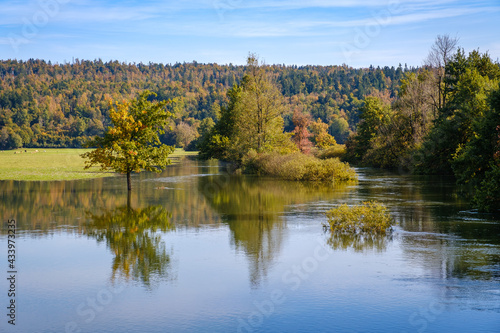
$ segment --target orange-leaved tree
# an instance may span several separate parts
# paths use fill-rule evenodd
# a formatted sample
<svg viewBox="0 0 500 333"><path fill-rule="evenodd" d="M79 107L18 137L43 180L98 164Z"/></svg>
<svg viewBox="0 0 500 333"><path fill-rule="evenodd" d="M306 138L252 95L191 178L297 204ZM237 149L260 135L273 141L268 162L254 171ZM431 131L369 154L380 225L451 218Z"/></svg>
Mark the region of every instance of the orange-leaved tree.
<svg viewBox="0 0 500 333"><path fill-rule="evenodd" d="M112 126L108 128L103 137L98 136L84 144L88 147L97 148L81 155L85 160L85 170L94 165L100 165L101 170L113 170L127 175L128 190L131 191L131 172L151 171L160 172L171 162L167 156L173 152L174 148L161 143L158 136L164 133L164 129L167 125L171 113L165 110L165 106L169 101L152 102L147 99L151 96L157 97L154 93L147 91L139 94L138 98L128 101L110 103L110 115Z"/></svg>

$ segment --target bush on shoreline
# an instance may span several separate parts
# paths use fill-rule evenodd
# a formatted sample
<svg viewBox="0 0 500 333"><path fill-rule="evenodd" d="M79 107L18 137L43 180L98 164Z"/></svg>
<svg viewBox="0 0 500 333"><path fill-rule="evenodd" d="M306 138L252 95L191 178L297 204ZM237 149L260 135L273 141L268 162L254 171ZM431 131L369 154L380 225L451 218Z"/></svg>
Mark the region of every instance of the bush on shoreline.
<svg viewBox="0 0 500 333"><path fill-rule="evenodd" d="M377 202L370 201L362 203L361 205L351 206L344 204L332 209L326 213L328 219L330 231L334 233L357 234L362 235L366 234L383 235L390 233L394 224L394 220L388 211L386 206Z"/></svg>
<svg viewBox="0 0 500 333"><path fill-rule="evenodd" d="M321 160L312 156L299 153L294 153L285 155L281 155L277 153L263 153L259 154L254 151L251 151L243 158L242 165L243 172L260 175L267 175L284 179L291 180L324 181L331 181L332 183L357 180L357 175L354 170L346 163L342 162L337 158Z"/></svg>
<svg viewBox="0 0 500 333"><path fill-rule="evenodd" d="M344 145L337 144L333 146L328 148L316 151L315 156L321 159L334 158L340 158L342 161L346 153L346 149Z"/></svg>

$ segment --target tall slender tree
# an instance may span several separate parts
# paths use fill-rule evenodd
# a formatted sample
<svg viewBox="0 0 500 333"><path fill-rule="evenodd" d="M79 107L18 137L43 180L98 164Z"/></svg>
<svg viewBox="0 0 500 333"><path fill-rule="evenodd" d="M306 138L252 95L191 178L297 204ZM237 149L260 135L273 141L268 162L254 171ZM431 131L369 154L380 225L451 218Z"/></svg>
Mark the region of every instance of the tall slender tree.
<svg viewBox="0 0 500 333"><path fill-rule="evenodd" d="M284 109L284 103L283 96L272 78L264 70L263 64L259 63L258 57L254 54L250 54L247 60L247 71L241 83L242 91L238 99L235 104L237 140L238 150L243 153L251 149L261 152L273 150L277 147L281 146L290 137L283 133L284 122L282 116Z"/></svg>
<svg viewBox="0 0 500 333"><path fill-rule="evenodd" d="M308 127L311 122L311 118L310 115L305 113L298 108L294 110L293 118L293 122L295 126L293 140L302 153L309 153L312 147L312 143L309 138L311 137L311 133L308 131Z"/></svg>

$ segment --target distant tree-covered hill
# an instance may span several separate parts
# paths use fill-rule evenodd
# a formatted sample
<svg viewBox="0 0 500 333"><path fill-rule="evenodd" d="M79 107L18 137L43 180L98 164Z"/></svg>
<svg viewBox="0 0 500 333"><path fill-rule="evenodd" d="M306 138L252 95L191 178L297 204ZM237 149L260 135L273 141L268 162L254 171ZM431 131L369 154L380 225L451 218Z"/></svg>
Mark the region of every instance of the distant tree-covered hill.
<svg viewBox="0 0 500 333"><path fill-rule="evenodd" d="M145 64L129 64L114 62L76 60L72 63L60 64L31 59L27 61L8 60L0 61L0 149L26 147L79 147L87 137L102 134L109 123L108 102L136 97L137 93L147 89L155 92L160 100L173 99L169 106L174 115L170 128L162 138L165 143L185 147L198 136L198 127L202 119L211 118L216 122L221 107L227 103L226 91L243 77L245 66L190 63L167 65L153 63ZM298 108L310 114L315 119L320 118L329 125L329 132L342 144L359 122L359 108L365 96L371 95L390 100L397 95L400 80L406 70L416 70L401 67L367 68L356 69L346 66L297 66L271 65L264 68L272 74L287 100L288 105L285 120L285 130L293 130L292 117L294 110Z"/></svg>

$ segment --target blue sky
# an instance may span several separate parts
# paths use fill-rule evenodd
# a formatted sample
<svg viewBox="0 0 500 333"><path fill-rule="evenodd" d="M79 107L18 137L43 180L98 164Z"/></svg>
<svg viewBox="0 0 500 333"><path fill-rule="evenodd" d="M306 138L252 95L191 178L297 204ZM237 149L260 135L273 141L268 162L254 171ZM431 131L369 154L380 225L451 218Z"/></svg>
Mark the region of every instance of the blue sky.
<svg viewBox="0 0 500 333"><path fill-rule="evenodd" d="M61 63L75 58L92 60L100 58L105 61L174 63L195 61L203 63L244 64L249 52L256 53L268 64L325 65L338 65L345 64L355 67L404 65L415 66L421 65L437 35L449 34L460 39L459 43L467 52L479 48L481 52L488 51L494 60L500 58L500 1L410 0L266 0L185 0L171 1L149 0L140 1L88 0L0 0L0 59L22 59L37 58Z"/></svg>

